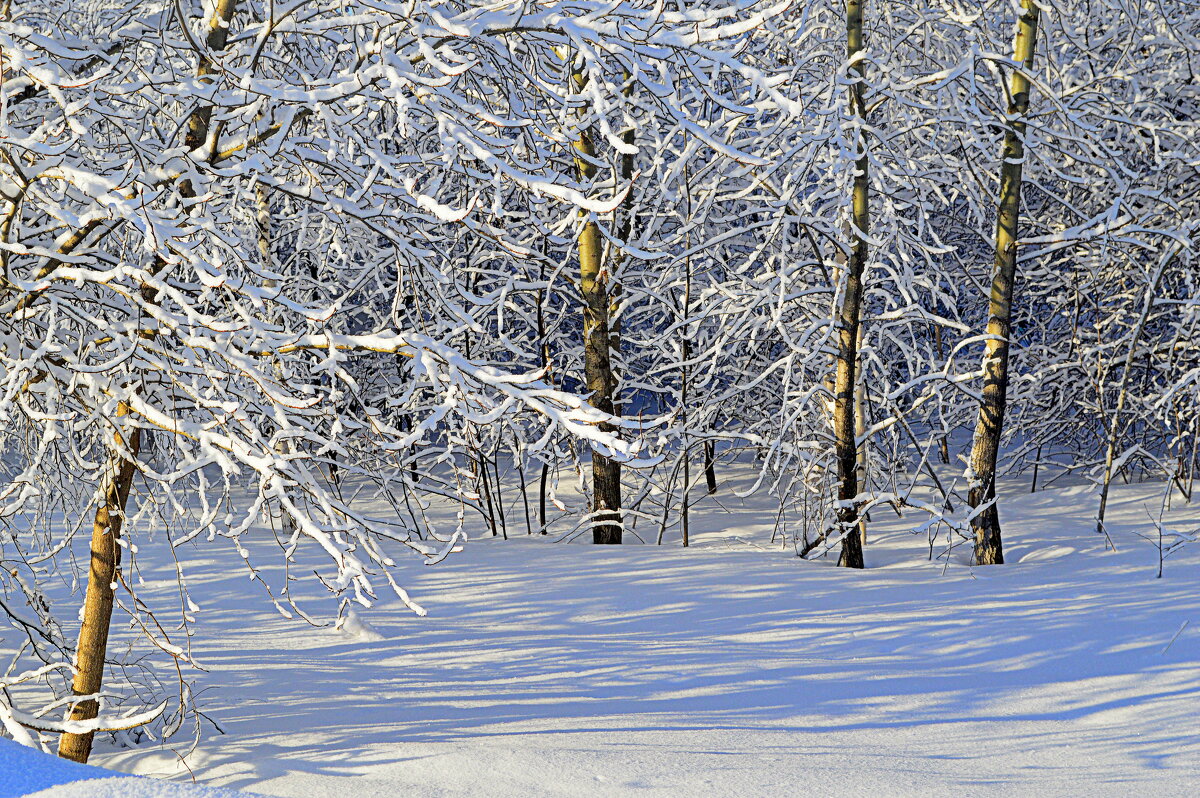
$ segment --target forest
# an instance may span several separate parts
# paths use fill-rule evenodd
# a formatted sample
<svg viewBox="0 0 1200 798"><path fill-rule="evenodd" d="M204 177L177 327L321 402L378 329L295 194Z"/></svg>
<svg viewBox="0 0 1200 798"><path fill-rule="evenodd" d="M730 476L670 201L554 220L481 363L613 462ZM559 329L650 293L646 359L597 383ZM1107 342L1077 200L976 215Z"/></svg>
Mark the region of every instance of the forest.
<svg viewBox="0 0 1200 798"><path fill-rule="evenodd" d="M377 750L500 751L488 723L605 726L582 710L543 714L530 686L513 714L462 720L453 708L502 698L528 678L560 678L538 651L657 677L572 676L555 701L612 703L613 727L563 767L578 780L609 767L628 778L557 791L550 749L459 785L461 762L382 779L379 793L625 795L651 784L611 746L658 705L669 729L696 711L707 719L671 746L725 750L703 734L789 723L787 748L808 746L846 705L888 705L836 730L839 747L896 746L884 732L929 715L1022 746L1033 731L995 732L972 702L998 682L1026 723L1095 724L1105 711L1142 713L1156 752L1126 761L1133 730L1105 737L1093 771L1035 779L1003 767L971 788L1119 795L1133 783L1164 796L1200 777L1200 741L1179 729L1200 711L1200 639L1196 635L1200 502L1194 503L1200 432L1200 5L1182 0L0 0L0 740L128 772L303 797L346 792L326 770L286 764L242 774L291 735L354 712L364 743L340 725L311 744L334 759L371 762ZM740 794L711 758L699 757L656 793ZM890 681L939 662L976 689L936 710L936 681ZM1100 681L1081 690L1094 710L1048 710L1078 667ZM777 684L760 696L736 686L778 655ZM694 704L665 689L675 667L705 683ZM832 794L902 791L887 770ZM910 794L934 795L951 777L928 764ZM398 714L422 718L396 727L369 708L373 690ZM834 708L796 697L830 679ZM753 782L752 795L799 789L788 779ZM738 758L763 755L765 742L747 731ZM421 678L391 672L390 658L412 657ZM786 762L809 779L846 776ZM300 714L248 711L259 700ZM605 644L605 623L629 628Z"/></svg>

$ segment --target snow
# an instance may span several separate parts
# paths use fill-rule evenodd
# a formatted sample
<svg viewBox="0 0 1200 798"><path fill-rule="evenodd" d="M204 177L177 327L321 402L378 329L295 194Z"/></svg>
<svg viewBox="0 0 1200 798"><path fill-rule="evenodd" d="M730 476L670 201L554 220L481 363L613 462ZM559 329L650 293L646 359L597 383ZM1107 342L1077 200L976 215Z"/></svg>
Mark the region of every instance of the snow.
<svg viewBox="0 0 1200 798"><path fill-rule="evenodd" d="M110 777L68 783L30 794L29 798L245 798L248 793L216 788L204 787L139 778Z"/></svg>
<svg viewBox="0 0 1200 798"><path fill-rule="evenodd" d="M242 572L226 567L238 556L200 548L188 554L192 594L205 599L193 651L208 671L195 677L203 710L222 725L190 755L185 744L117 750L99 743L93 763L132 773L212 785L277 796L713 795L1122 795L1191 796L1200 775L1200 600L1196 596L1200 546L1180 549L1158 580L1156 549L1132 532L1149 526L1147 507L1157 512L1160 485L1115 486L1109 525L1116 553L1090 530L1096 497L1082 485L1027 494L1027 485L1010 484L1002 499L1009 566L971 569L962 548L946 561L929 562L925 538L909 532L918 522L877 507L863 573L800 560L770 540L775 517L762 506L742 505L725 483L717 500L703 499L693 510L693 547L556 545L546 538L477 539L436 567L411 569L407 583L430 614L417 618L397 599L350 614L342 628L315 628L282 618ZM1166 517L1180 528L1200 526L1200 508L1180 505ZM90 795L60 787L46 795Z"/></svg>
<svg viewBox="0 0 1200 798"><path fill-rule="evenodd" d="M117 775L103 769L64 760L18 745L10 740L0 739L0 798L15 798L20 795L35 798L239 798L248 798L249 794L223 789Z"/></svg>

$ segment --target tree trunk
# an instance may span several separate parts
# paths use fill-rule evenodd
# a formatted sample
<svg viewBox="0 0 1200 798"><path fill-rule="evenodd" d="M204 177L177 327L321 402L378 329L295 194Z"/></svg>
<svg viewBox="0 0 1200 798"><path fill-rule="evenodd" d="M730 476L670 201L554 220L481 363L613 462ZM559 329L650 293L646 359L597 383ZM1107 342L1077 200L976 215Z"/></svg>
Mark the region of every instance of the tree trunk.
<svg viewBox="0 0 1200 798"><path fill-rule="evenodd" d="M609 276L603 267L602 242L598 224L590 212L580 211L584 221L578 239L581 291L584 303L584 327L583 331L585 380L593 406L605 413L614 414L615 379L611 357L612 338L609 322L610 303ZM593 486L593 542L597 544L620 544L622 540L620 463L593 449L592 458ZM596 174L595 151L590 130L584 129L573 144L577 152L575 160L581 176L588 180ZM606 431L616 431L612 425L602 424L600 428Z"/></svg>
<svg viewBox="0 0 1200 798"><path fill-rule="evenodd" d="M274 262L273 258L270 191L267 186L260 182L256 185L255 198L256 242L261 266L266 272L274 273ZM280 507L281 525L286 534L292 534L296 528L296 521L287 510ZM291 446L281 442L275 449L280 455L290 454ZM264 289L274 289L278 287L277 281L271 277L263 280ZM282 383L286 379L280 364L276 363L276 374ZM331 482L334 478L331 469Z"/></svg>
<svg viewBox="0 0 1200 798"><path fill-rule="evenodd" d="M1003 564L1001 531L996 503L995 481L998 451L1002 432L1008 381L1010 322L1016 272L1017 244L1026 123L1024 119L1029 107L1030 82L1022 71L1013 71L1008 114L1010 124L1003 147L995 254L984 360L984 385L970 461L971 474L968 504L979 512L971 519L975 537L975 562L980 565ZM1014 59L1030 71L1033 66L1039 9L1034 0L1021 0L1022 11L1014 44Z"/></svg>
<svg viewBox="0 0 1200 798"><path fill-rule="evenodd" d="M550 367L550 353L545 318L545 285L537 290L537 309L536 318L538 339L541 356L541 365L544 373L544 377L552 386L554 382ZM549 470L549 464L543 461L540 471L539 484L539 524L540 534L547 535L547 485ZM544 260L539 262L539 283L544 283Z"/></svg>
<svg viewBox="0 0 1200 798"><path fill-rule="evenodd" d="M714 495L717 491L717 481L715 471L715 446L714 441L708 440L703 443L704 463L704 468L708 495Z"/></svg>
<svg viewBox="0 0 1200 798"><path fill-rule="evenodd" d="M681 520L682 547L690 547L690 514L689 510L690 476L690 448L685 446L682 457L683 481L680 506Z"/></svg>
<svg viewBox="0 0 1200 798"><path fill-rule="evenodd" d="M856 439L858 446L856 466L857 470L856 482L860 490L868 488L868 450L866 438L866 392L862 369L862 361L861 354L864 336L864 327L860 320L857 333L856 354L855 406L854 410ZM869 513L863 513L858 520L860 543L864 547L867 542L866 526L869 520Z"/></svg>
<svg viewBox="0 0 1200 798"><path fill-rule="evenodd" d="M95 514L90 549L90 562L81 628L76 651L76 671L72 686L75 696L95 695L101 688L116 584L120 565L120 549L117 540L120 536L140 443L140 430L134 429L125 441L117 432L101 487L101 498ZM58 753L61 757L83 763L87 763L92 747L94 732L81 733L65 733L61 736ZM93 698L74 704L68 720L83 721L97 718L98 702ZM118 410L118 418L127 415L128 409L123 403Z"/></svg>
<svg viewBox="0 0 1200 798"><path fill-rule="evenodd" d="M932 324L937 361L942 364L943 358L943 333L940 324ZM939 440L939 455L943 464L949 464L950 460L948 445L948 435L943 435Z"/></svg>
<svg viewBox="0 0 1200 798"><path fill-rule="evenodd" d="M1190 505L1194 492L1194 483L1197 467L1197 449L1200 444L1200 430L1198 430L1198 420L1194 418L1192 422L1191 435L1191 440L1192 444L1190 456L1187 465L1187 501Z"/></svg>
<svg viewBox="0 0 1200 798"><path fill-rule="evenodd" d="M547 484L549 469L549 464L543 463L541 467L541 471L539 481L539 522L540 534L544 535L548 534L547 527L547 514L546 510L547 496Z"/></svg>
<svg viewBox="0 0 1200 798"><path fill-rule="evenodd" d="M850 107L859 124L858 133L859 156L856 162L852 196L853 222L851 232L851 249L846 268L846 283L839 314L839 340L834 389L834 432L839 486L837 514L838 532L843 536L839 565L863 569L862 530L858 530L859 518L857 497L859 492L856 435L855 393L859 330L863 292L862 279L868 253L867 235L869 230L869 181L863 88L865 74L862 61L857 59L863 48L863 0L846 0L847 53L855 79L850 88Z"/></svg>
<svg viewBox="0 0 1200 798"><path fill-rule="evenodd" d="M1141 313L1131 335L1118 389L1117 402L1111 419L1106 442L1106 453L1097 518L1097 532L1101 533L1105 531L1104 523L1115 459L1117 440L1120 429L1120 421L1128 392L1128 385L1139 341L1153 309L1155 296L1167 267L1181 247L1177 245L1163 257L1148 287ZM1100 400L1103 403L1103 381L1099 384Z"/></svg>
<svg viewBox="0 0 1200 798"><path fill-rule="evenodd" d="M205 79L217 71L208 54L220 52L225 48L232 19L236 10L237 0L216 0L212 15L209 19L205 41L207 50L198 54L196 75L204 84L210 81ZM195 151L206 143L212 130L212 105L202 104L195 108L189 116L185 136L184 146L190 151ZM195 192L190 180L182 180L179 187L181 195L185 197L195 197Z"/></svg>

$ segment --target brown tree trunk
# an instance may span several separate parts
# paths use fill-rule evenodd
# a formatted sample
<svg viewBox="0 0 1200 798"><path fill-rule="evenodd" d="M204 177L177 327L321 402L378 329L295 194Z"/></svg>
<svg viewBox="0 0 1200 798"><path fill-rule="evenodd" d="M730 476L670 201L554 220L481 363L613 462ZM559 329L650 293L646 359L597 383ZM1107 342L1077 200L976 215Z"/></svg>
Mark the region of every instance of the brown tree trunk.
<svg viewBox="0 0 1200 798"><path fill-rule="evenodd" d="M540 534L544 535L548 534L547 527L547 514L546 510L547 498L547 484L549 469L549 464L543 463L541 467L541 471L539 481L539 522Z"/></svg>
<svg viewBox="0 0 1200 798"><path fill-rule="evenodd" d="M537 332L541 356L541 365L544 372L544 377L552 386L554 382L550 366L551 361L547 331L545 321L545 305L546 293L544 285L537 293L537 311L536 316ZM541 466L539 481L539 524L540 534L547 535L547 486L549 470L549 463L543 462ZM539 282L543 282L545 278L544 271L544 261L539 261Z"/></svg>
<svg viewBox="0 0 1200 798"><path fill-rule="evenodd" d="M975 509L982 507L972 519L975 540L974 561L980 565L1003 564L1001 531L996 503L995 478L1009 376L1009 342L1011 330L1011 312L1016 272L1016 263L1026 116L1029 106L1030 82L1022 71L1013 71L1008 116L1011 121L1003 147L995 254L984 360L984 385L970 461L971 474L968 504ZM1033 66L1039 10L1035 0L1021 0L1022 11L1014 44L1014 60L1030 71Z"/></svg>
<svg viewBox="0 0 1200 798"><path fill-rule="evenodd" d="M855 394L859 331L863 293L862 278L868 254L869 208L869 181L863 88L865 73L862 61L857 59L851 67L855 79L850 88L850 108L860 125L858 135L859 156L856 162L852 196L853 223L851 231L851 249L846 266L846 284L839 313L839 339L834 388L834 428L839 500L836 514L842 545L839 565L855 568L864 568L862 540L857 498L859 491L856 433ZM846 0L847 54L850 59L861 53L863 45L863 0Z"/></svg>
<svg viewBox="0 0 1200 798"><path fill-rule="evenodd" d="M580 284L584 305L584 327L583 331L585 380L593 405L602 412L614 414L615 377L611 357L612 334L609 323L610 304L609 275L604 268L601 236L598 224L590 212L580 211L584 219L578 240L578 250L580 266ZM622 540L620 462L593 449L592 458L593 488L593 542L597 544L620 544ZM573 144L577 152L576 163L582 177L590 180L596 173L595 158L596 154L590 130L584 129ZM605 431L616 431L612 425L603 424L599 427Z"/></svg>
<svg viewBox="0 0 1200 798"><path fill-rule="evenodd" d="M117 542L121 532L125 509L136 468L134 462L139 452L140 431L135 428L129 433L127 441L117 432L102 482L100 502L95 513L90 550L90 562L81 629L78 639L75 664L76 668L72 689L76 696L94 695L101 690L116 583L120 565L120 548ZM94 732L81 733L64 733L60 739L58 756L85 764L91 752ZM68 720L83 721L97 718L98 702L93 698L74 704ZM118 418L127 415L128 409L123 403L118 410Z"/></svg>

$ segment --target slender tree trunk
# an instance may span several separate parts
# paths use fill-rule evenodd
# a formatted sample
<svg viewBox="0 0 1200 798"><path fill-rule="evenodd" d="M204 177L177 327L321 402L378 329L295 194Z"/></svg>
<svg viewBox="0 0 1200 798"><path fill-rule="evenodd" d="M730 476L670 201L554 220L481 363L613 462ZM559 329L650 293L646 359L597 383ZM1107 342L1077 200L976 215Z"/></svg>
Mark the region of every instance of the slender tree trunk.
<svg viewBox="0 0 1200 798"><path fill-rule="evenodd" d="M689 505L690 471L690 448L685 446L683 454L683 485L681 493L681 504L680 508L681 518L682 547L690 547L690 518Z"/></svg>
<svg viewBox="0 0 1200 798"><path fill-rule="evenodd" d="M1030 97L1030 82L1021 70L1012 73L1008 114L1010 125L1003 146L996 241L984 361L984 385L970 461L971 474L968 504L979 512L971 519L975 537L975 562L980 565L1003 564L1001 531L996 503L995 482L999 445L1002 432L1009 375L1009 348L1011 313L1014 290L1026 120ZM1020 0L1022 9L1014 44L1014 59L1028 71L1033 68L1039 9L1034 0Z"/></svg>
<svg viewBox="0 0 1200 798"><path fill-rule="evenodd" d="M530 518L530 508L528 496L528 487L524 464L524 455L523 451L516 451L514 454L520 482L520 489L524 514L524 518L527 529L527 535L532 535L532 524Z"/></svg>
<svg viewBox="0 0 1200 798"><path fill-rule="evenodd" d="M936 356L939 363L943 360L944 343L942 327L936 323L932 325L933 329ZM948 435L943 435L939 441L939 452L942 464L949 464L950 460L948 445Z"/></svg>
<svg viewBox="0 0 1200 798"><path fill-rule="evenodd" d="M681 387L679 399L680 417L683 433L682 467L683 471L683 485L681 493L681 526L683 547L690 546L690 457L691 453L689 428L690 386L690 361L692 353L690 334L687 323L690 317L692 280L691 238L690 231L685 238L685 247L689 254L685 256L685 279L681 307L682 330L681 353L682 366L680 371ZM690 173L685 163L684 170L684 198L687 217L691 219L692 211Z"/></svg>
<svg viewBox="0 0 1200 798"><path fill-rule="evenodd" d="M619 355L621 348L621 335L620 300L622 289L620 274L628 256L625 249L612 249L609 289L609 312L610 346L611 352ZM623 246L627 244L634 233L634 195L631 185L621 203L619 211L620 215L616 228L616 236ZM636 156L632 153L622 153L620 161L620 176L623 186L628 185L633 177ZM636 140L636 131L631 128L623 132L622 139L626 145L633 146ZM622 412L622 404L619 396L613 395L614 414L620 416ZM629 72L624 72L624 78L627 84L623 92L626 97L630 96L632 88Z"/></svg>
<svg viewBox="0 0 1200 798"><path fill-rule="evenodd" d="M866 392L862 369L862 351L864 335L864 327L860 320L856 344L856 355L855 404L854 411L856 440L858 445L856 468L857 472L856 480L860 490L868 488L868 448L866 438ZM862 513L859 519L859 529L860 545L865 546L867 542L867 524L870 520L869 513Z"/></svg>
<svg viewBox="0 0 1200 798"><path fill-rule="evenodd" d="M494 501L497 511L503 540L507 540L507 526L506 515L503 503L503 496L498 467L499 453L499 445L489 458L492 466L492 478L495 489L495 497ZM484 466L486 475L486 468L487 462L485 461Z"/></svg>
<svg viewBox="0 0 1200 798"><path fill-rule="evenodd" d="M602 243L598 223L590 212L580 211L584 221L578 239L581 291L584 303L584 331L585 381L593 405L602 412L614 414L615 377L612 366L611 349L609 273L604 269ZM597 544L620 544L622 540L620 462L592 449L593 492L593 542ZM584 129L573 144L577 152L576 163L582 178L589 179L596 175L595 153L591 130ZM611 424L602 424L600 428L606 431L615 431Z"/></svg>
<svg viewBox="0 0 1200 798"><path fill-rule="evenodd" d="M1036 452L1032 478L1031 490L1031 494L1036 492L1037 488L1038 475L1041 457L1042 455L1042 446L1039 446Z"/></svg>
<svg viewBox="0 0 1200 798"><path fill-rule="evenodd" d="M139 452L140 431L134 428L125 439L117 432L101 484L101 498L95 513L90 550L90 563L83 612L83 620L77 644L75 665L76 671L72 686L75 696L92 696L101 691L114 598L114 590L120 568L120 547L117 541L121 533L125 510L135 472L135 460ZM81 733L65 733L61 736L58 752L61 757L83 763L88 760L92 747L94 732ZM74 705L69 715L69 721L85 721L95 719L98 713L98 701L89 698ZM128 415L128 409L123 403L118 410L118 418Z"/></svg>
<svg viewBox="0 0 1200 798"><path fill-rule="evenodd" d="M1194 483L1197 467L1197 449L1200 442L1200 431L1198 428L1200 421L1194 418L1192 422L1191 436L1192 442L1191 452L1187 466L1187 501L1190 505L1194 492Z"/></svg>
<svg viewBox="0 0 1200 798"><path fill-rule="evenodd" d="M710 440L706 440L703 445L704 461L704 468L708 495L714 495L717 491L717 481L715 471L715 446L714 442Z"/></svg>
<svg viewBox="0 0 1200 798"><path fill-rule="evenodd" d="M612 351L619 348L618 331L610 322L619 289L610 269L606 268L599 224L592 212L580 210L583 222L577 247L580 258L580 291L583 296L583 375L594 407L605 413L617 415L617 377L612 364ZM596 544L618 544L622 539L622 514L620 506L620 462L592 449L592 541ZM584 126L574 141L575 165L582 180L591 180L596 174L596 152L592 128ZM587 86L587 77L575 70L571 76L579 90ZM609 424L600 424L601 431L616 432L616 428ZM631 140L631 130L625 140Z"/></svg>
<svg viewBox="0 0 1200 798"><path fill-rule="evenodd" d="M852 196L853 222L851 232L851 248L846 268L846 285L839 313L839 340L834 389L834 428L839 500L836 515L842 542L839 565L863 569L862 532L859 528L858 495L859 491L856 434L855 394L859 331L863 295L862 278L868 254L869 210L869 180L863 87L865 72L861 56L863 45L863 0L846 0L847 54L855 80L850 87L851 110L859 125L858 136L859 157L856 162Z"/></svg>
<svg viewBox="0 0 1200 798"><path fill-rule="evenodd" d="M544 535L548 534L547 529L547 485L549 470L549 465L543 462L539 480L539 522L540 534Z"/></svg>
<svg viewBox="0 0 1200 798"><path fill-rule="evenodd" d="M550 354L548 336L545 321L545 310L546 290L544 286L538 289L536 318L537 332L541 356L541 363L545 378L553 386L554 382L550 367ZM547 535L547 486L549 470L549 463L543 462L540 469L539 486L539 528L542 535ZM544 268L544 261L539 261L539 283L544 283L545 279Z"/></svg>
<svg viewBox="0 0 1200 798"><path fill-rule="evenodd" d="M689 505L690 483L690 455L691 451L689 437L687 430L688 423L689 381L689 369L688 364L691 354L690 341L686 336L681 343L681 353L683 364L681 369L680 418L684 433L682 453L682 465L683 483L681 494L680 506L682 545L687 548L690 544L690 509ZM690 259L688 259L688 280L684 295L683 304L684 317L686 319L690 302Z"/></svg>
<svg viewBox="0 0 1200 798"><path fill-rule="evenodd" d="M1179 247L1175 247L1164 256L1148 287L1141 313L1131 335L1118 389L1117 403L1110 421L1106 444L1105 468L1103 473L1097 519L1097 532L1104 532L1104 522L1115 459L1117 440L1120 429L1120 421L1128 392L1128 386L1138 343L1153 309L1154 301L1162 278ZM1103 383L1099 382L1100 400L1103 404Z"/></svg>

